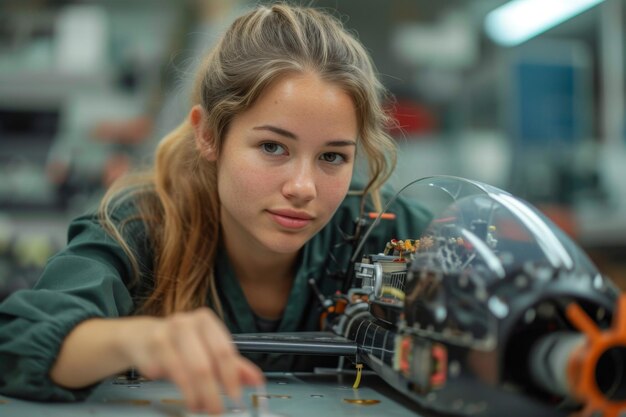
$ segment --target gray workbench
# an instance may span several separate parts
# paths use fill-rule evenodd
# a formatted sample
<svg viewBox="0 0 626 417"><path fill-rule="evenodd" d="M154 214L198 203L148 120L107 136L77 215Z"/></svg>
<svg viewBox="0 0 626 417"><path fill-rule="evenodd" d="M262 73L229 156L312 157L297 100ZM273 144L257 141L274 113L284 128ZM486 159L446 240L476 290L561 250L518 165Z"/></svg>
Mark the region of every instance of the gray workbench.
<svg viewBox="0 0 626 417"><path fill-rule="evenodd" d="M348 416L379 416L391 417L424 416L429 415L417 409L415 405L396 392L374 374L364 373L358 390L352 389L355 374L343 375L329 372L312 374L272 373L267 374L266 398L267 412L262 412L262 406L257 407L259 417L282 416L313 416L317 417ZM183 405L181 395L172 384L164 381L144 381L131 383L118 379L111 379L103 382L85 402L75 403L45 403L25 401L0 396L0 417L21 416L71 417L78 416L130 416L134 417L147 416L196 416L200 414L188 413ZM237 408L224 396L227 411L223 416L249 416L257 391L248 388L243 395L245 409Z"/></svg>

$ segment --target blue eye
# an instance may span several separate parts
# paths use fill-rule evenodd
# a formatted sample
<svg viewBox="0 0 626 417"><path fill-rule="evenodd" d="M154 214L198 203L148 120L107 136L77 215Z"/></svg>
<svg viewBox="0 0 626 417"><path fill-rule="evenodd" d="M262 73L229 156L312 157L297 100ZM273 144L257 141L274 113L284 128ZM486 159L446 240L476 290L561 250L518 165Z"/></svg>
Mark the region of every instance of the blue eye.
<svg viewBox="0 0 626 417"><path fill-rule="evenodd" d="M286 152L285 148L281 145L271 142L267 142L269 143L265 143L261 144L261 147L262 151L268 154L273 155L282 155L286 153Z"/></svg>
<svg viewBox="0 0 626 417"><path fill-rule="evenodd" d="M346 157L338 153L332 152L328 152L321 155L320 159L331 164L335 164L336 165L343 163L346 161Z"/></svg>

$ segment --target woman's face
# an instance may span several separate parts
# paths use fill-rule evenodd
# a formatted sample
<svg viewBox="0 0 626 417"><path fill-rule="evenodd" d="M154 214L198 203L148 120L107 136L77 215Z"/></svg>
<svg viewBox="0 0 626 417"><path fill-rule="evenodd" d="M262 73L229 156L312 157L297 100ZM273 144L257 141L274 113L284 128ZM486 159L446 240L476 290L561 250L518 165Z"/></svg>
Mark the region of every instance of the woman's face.
<svg viewBox="0 0 626 417"><path fill-rule="evenodd" d="M292 74L284 77L269 86L252 107L233 119L218 158L218 190L221 203L221 221L228 248L258 251L254 254L294 254L329 221L348 191L353 170L358 129L356 111L352 98L336 85L322 80L315 74Z"/></svg>

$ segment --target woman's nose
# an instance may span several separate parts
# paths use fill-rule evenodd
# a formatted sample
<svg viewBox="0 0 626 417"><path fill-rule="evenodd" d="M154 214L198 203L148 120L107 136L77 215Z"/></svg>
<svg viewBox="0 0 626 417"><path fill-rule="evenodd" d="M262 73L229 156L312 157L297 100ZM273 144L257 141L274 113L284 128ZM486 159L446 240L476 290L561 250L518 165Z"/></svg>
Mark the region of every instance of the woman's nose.
<svg viewBox="0 0 626 417"><path fill-rule="evenodd" d="M307 202L313 200L317 194L315 176L315 168L313 164L309 163L302 163L295 165L295 169L290 173L283 186L283 193L286 198L303 202Z"/></svg>

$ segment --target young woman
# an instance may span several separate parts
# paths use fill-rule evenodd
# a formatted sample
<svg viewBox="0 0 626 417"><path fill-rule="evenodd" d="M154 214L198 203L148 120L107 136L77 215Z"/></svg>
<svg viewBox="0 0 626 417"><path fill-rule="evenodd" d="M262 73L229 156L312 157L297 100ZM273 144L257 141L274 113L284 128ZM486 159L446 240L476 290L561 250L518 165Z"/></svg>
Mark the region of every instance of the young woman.
<svg viewBox="0 0 626 417"><path fill-rule="evenodd" d="M237 353L229 337L234 332L317 330L319 320L314 297L307 283L313 277L324 294L333 294L341 285L329 277L347 268L349 249L343 234L353 232L354 221L372 201L375 205L380 187L396 164L393 143L384 131L387 119L380 105L383 92L364 47L345 31L338 20L318 10L278 4L270 7L260 6L236 20L202 64L188 118L159 144L153 171L118 183L104 198L99 213L78 218L70 226L68 247L51 259L35 289L15 293L0 305L0 393L24 398L52 400L83 399L98 381L133 366L149 378L168 378L178 386L191 410L221 411L220 390L237 399L244 385L263 384L263 375L257 366ZM369 179L359 194L348 193L357 155L364 156L369 166ZM279 359L269 358L269 366L281 367Z"/></svg>

